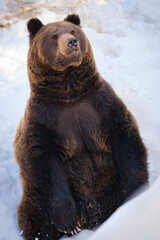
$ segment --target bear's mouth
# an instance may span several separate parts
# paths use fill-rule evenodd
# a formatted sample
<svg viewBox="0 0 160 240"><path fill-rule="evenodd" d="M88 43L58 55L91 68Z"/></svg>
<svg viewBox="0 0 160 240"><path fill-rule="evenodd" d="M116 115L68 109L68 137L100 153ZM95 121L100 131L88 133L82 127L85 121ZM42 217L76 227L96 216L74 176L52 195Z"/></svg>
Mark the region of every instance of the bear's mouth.
<svg viewBox="0 0 160 240"><path fill-rule="evenodd" d="M78 48L74 48L65 55L68 55L72 53L79 53L79 49Z"/></svg>

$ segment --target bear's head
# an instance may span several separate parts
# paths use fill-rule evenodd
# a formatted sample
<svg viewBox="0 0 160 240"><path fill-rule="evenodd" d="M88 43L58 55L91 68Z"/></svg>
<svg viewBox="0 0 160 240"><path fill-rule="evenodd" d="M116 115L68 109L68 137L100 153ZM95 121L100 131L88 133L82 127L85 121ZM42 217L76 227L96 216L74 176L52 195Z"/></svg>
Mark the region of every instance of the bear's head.
<svg viewBox="0 0 160 240"><path fill-rule="evenodd" d="M27 25L30 37L30 45L32 50L36 51L36 55L42 63L46 64L55 70L59 71L63 71L70 66L79 66L81 63L83 58L88 50L88 41L80 26L80 19L78 15L73 14L67 16L63 21L59 22L55 22L44 25L42 23L39 19L35 18L30 20Z"/></svg>
<svg viewBox="0 0 160 240"><path fill-rule="evenodd" d="M93 54L91 46L89 42L80 25L80 19L78 15L72 14L66 17L63 21L55 22L44 25L40 20L36 18L29 21L27 26L28 28L30 40L30 47L28 55L28 72L31 88L37 89L39 95L41 89L42 94L48 94L52 91L49 95L53 97L53 90L58 92L55 98L59 98L57 96L61 94L61 98L67 99L65 98L71 99L75 95L81 94L93 84L94 79L93 75L97 73Z"/></svg>

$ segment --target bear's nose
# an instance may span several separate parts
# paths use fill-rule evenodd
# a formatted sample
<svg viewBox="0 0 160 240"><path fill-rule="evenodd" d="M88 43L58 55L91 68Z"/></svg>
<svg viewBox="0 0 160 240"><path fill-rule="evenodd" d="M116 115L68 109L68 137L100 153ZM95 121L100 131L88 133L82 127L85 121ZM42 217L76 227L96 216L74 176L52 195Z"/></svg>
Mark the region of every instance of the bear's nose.
<svg viewBox="0 0 160 240"><path fill-rule="evenodd" d="M69 47L75 49L76 49L78 44L78 40L75 38L69 38L67 41L68 48Z"/></svg>

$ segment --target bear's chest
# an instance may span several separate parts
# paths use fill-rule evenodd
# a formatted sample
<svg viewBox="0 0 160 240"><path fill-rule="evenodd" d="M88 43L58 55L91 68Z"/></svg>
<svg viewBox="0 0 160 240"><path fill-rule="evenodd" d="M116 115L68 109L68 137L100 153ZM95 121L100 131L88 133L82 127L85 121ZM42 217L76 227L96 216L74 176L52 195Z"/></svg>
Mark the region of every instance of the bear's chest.
<svg viewBox="0 0 160 240"><path fill-rule="evenodd" d="M109 151L108 147L106 143L106 137L104 134L104 130L101 125L101 119L99 114L88 102L84 102L71 106L65 107L60 109L57 115L56 128L57 133L60 137L63 146L68 152L68 156L70 159L74 155L86 152L107 152Z"/></svg>

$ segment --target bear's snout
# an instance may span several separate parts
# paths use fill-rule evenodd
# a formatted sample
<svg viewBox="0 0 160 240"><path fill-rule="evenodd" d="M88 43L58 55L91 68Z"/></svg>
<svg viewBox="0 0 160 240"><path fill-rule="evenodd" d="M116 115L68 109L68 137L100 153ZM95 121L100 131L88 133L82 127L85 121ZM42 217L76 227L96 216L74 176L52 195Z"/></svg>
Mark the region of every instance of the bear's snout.
<svg viewBox="0 0 160 240"><path fill-rule="evenodd" d="M73 49L77 49L78 41L76 38L72 37L73 38L69 38L66 43L68 47L72 48Z"/></svg>
<svg viewBox="0 0 160 240"><path fill-rule="evenodd" d="M80 43L77 38L74 37L70 34L63 34L63 36L62 34L58 40L58 49L59 53L60 53L65 56L71 53L78 54L80 51Z"/></svg>

